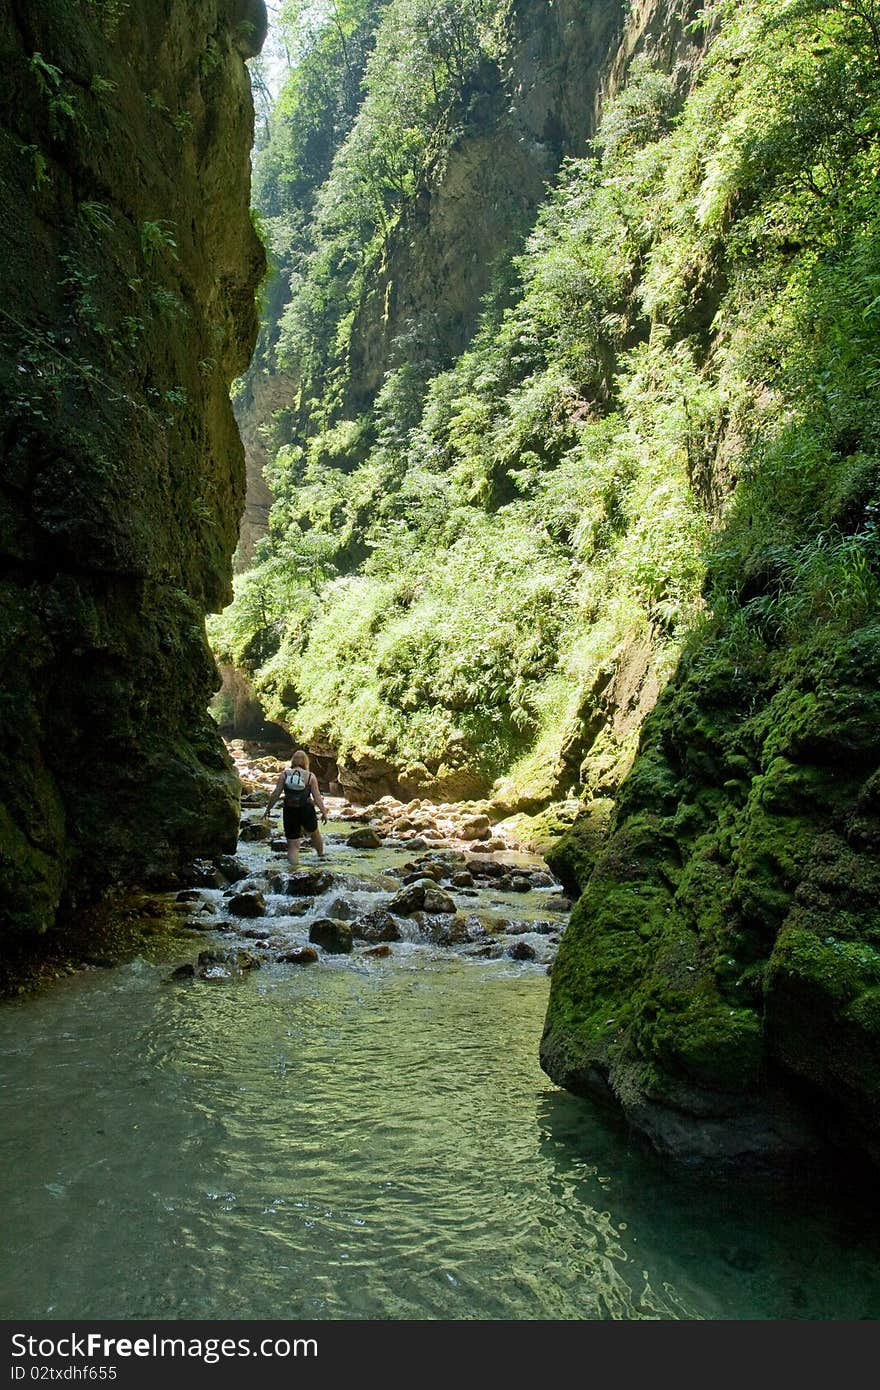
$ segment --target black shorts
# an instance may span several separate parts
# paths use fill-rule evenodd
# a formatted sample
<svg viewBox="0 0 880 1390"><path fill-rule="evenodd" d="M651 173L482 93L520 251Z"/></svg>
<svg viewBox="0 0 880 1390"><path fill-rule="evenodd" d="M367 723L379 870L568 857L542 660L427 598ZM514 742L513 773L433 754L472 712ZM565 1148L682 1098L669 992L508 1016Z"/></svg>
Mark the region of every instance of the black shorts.
<svg viewBox="0 0 880 1390"><path fill-rule="evenodd" d="M283 806L283 823L285 837L290 840L299 838L303 833L312 833L316 831L318 826L316 809L313 802L309 801L300 807Z"/></svg>

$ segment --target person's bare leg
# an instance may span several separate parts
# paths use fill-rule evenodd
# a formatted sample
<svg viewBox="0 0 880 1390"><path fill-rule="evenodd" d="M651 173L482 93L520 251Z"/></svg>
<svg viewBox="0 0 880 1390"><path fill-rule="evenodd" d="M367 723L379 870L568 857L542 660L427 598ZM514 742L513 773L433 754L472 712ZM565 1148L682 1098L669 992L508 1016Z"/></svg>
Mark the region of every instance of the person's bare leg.
<svg viewBox="0 0 880 1390"><path fill-rule="evenodd" d="M325 856L323 837L320 830L316 828L315 832L311 832L310 837L311 842L316 851L319 858L324 860Z"/></svg>
<svg viewBox="0 0 880 1390"><path fill-rule="evenodd" d="M298 837L294 839L288 839L287 844L288 857L291 868L295 870L298 866L299 859L300 839Z"/></svg>

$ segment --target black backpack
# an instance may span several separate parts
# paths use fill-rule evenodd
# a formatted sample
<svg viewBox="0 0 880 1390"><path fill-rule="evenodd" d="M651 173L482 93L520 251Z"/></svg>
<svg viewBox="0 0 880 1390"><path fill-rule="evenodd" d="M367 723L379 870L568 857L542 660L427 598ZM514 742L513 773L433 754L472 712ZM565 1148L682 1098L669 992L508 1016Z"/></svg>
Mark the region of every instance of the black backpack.
<svg viewBox="0 0 880 1390"><path fill-rule="evenodd" d="M301 808L307 803L311 795L310 778L311 774L307 769L299 767L291 767L286 770L284 776L284 803L286 807Z"/></svg>

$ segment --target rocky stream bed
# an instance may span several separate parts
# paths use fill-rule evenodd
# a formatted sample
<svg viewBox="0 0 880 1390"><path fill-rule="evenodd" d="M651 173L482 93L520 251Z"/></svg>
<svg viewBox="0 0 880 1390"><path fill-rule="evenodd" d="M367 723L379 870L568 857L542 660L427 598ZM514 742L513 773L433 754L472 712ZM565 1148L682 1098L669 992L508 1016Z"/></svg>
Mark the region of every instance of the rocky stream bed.
<svg viewBox="0 0 880 1390"><path fill-rule="evenodd" d="M176 910L185 914L193 955L177 964L169 978L225 982L268 963L314 967L336 957L377 958L415 950L451 952L480 961L507 958L549 971L572 904L543 860L493 830L489 819L470 803L435 805L418 799L405 804L387 795L371 806L355 807L342 797L324 797L328 813L323 861L305 839L299 867L291 872L278 807L269 821L263 812L283 762L271 754L249 755L244 744L231 745L244 789L237 854L194 865L193 884L169 896Z"/></svg>

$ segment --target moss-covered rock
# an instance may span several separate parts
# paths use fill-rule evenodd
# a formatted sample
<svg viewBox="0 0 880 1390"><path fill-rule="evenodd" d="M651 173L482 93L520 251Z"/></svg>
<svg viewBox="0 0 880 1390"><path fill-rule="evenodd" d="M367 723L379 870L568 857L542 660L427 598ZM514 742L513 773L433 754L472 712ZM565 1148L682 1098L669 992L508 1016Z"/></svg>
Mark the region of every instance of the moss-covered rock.
<svg viewBox="0 0 880 1390"><path fill-rule="evenodd" d="M723 649L723 637L707 634L703 661L687 660L645 728L641 753L619 799L613 833L595 865L555 961L542 1053L543 1066L563 1085L616 1100L656 1146L681 1158L719 1165L781 1163L816 1146L821 1130L846 1131L878 1154L880 1133L880 873L876 856L878 723L874 714L876 667L864 654L875 651L871 632L860 632L783 656L775 686L766 683L750 707L738 706L711 671L713 640ZM706 1112L725 1117L706 1130ZM782 1131L773 1117L786 1112Z"/></svg>
<svg viewBox="0 0 880 1390"><path fill-rule="evenodd" d="M225 604L244 488L242 453L228 398L229 381L246 365L256 331L254 292L264 261L247 209L253 108L244 60L266 27L261 0L197 0L192 4L77 5L51 0L0 14L0 52L5 78L0 105L0 171L5 191L0 241L6 273L0 327L0 392L4 421L0 515L0 665L4 675L0 711L0 887L6 932L45 932L66 909L96 900L112 883L162 880L192 857L235 848L237 780L205 707L218 676L204 636L204 613Z"/></svg>

